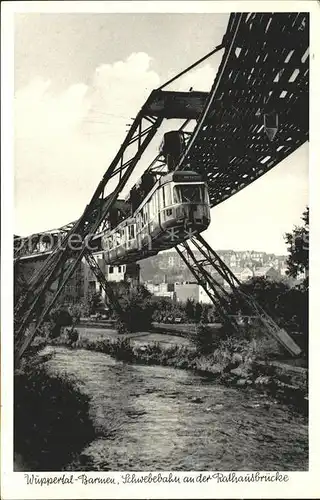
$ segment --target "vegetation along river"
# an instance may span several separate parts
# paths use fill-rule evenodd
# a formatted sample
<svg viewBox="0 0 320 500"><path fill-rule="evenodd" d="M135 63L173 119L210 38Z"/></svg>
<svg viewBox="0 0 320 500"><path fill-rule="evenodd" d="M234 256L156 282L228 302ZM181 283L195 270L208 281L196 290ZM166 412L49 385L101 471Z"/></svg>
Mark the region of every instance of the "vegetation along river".
<svg viewBox="0 0 320 500"><path fill-rule="evenodd" d="M82 350L73 350L57 347L54 355L48 363L49 370L55 373L65 372L83 382L83 390L91 396L91 412L95 423L103 432L103 437L98 437L83 451L82 456L72 467L94 470L128 470L132 471L159 470L306 470L308 466L308 429L306 417L293 412L285 405L280 404L262 395L240 389L224 387L191 372L166 367L133 365L122 363L104 354Z"/></svg>

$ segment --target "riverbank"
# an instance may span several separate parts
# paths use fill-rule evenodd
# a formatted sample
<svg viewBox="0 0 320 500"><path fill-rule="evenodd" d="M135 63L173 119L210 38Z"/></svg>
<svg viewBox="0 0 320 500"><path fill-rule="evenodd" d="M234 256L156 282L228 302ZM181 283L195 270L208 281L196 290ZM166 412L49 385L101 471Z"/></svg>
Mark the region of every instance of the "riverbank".
<svg viewBox="0 0 320 500"><path fill-rule="evenodd" d="M63 336L50 344L68 347L70 349L84 349L110 355L115 359L134 364L166 366L191 371L225 386L234 387L265 394L276 400L289 405L294 409L306 415L308 411L308 375L305 369L262 359L259 355L259 346L251 342L237 339L221 341L219 347L209 354L200 354L191 343L186 345L154 342L147 340L126 337L108 338L103 337L89 338L81 335L77 342L70 343L67 337Z"/></svg>
<svg viewBox="0 0 320 500"><path fill-rule="evenodd" d="M84 349L73 349L55 346L44 349L54 354L47 364L47 370L54 375L63 373L82 381L82 390L90 396L90 413L100 433L67 468L67 470L114 471L122 470L133 471L160 470L279 470L302 471L308 469L308 425L306 417L293 411L287 406L257 391L241 390L212 382L207 378L192 371L161 366L129 363L117 360L109 355Z"/></svg>

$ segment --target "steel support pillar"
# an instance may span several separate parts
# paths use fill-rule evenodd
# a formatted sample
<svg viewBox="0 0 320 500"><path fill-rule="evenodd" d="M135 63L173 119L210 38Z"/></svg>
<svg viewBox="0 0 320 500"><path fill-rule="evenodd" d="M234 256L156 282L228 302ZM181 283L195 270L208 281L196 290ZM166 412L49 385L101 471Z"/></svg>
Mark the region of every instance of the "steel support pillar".
<svg viewBox="0 0 320 500"><path fill-rule="evenodd" d="M245 304L246 308L251 314L259 319L262 328L265 333L270 336L283 346L290 354L295 356L300 354L301 350L284 329L280 328L277 324L252 297L242 292L239 289L240 282L233 273L217 254L204 239L199 233L189 241L184 242L176 246L176 250L196 279L199 285L201 285L217 309L224 321L233 329L238 330L238 326L235 320L231 317L230 310L229 294L225 288L226 283L237 297L240 303ZM194 247L193 250L190 241Z"/></svg>
<svg viewBox="0 0 320 500"><path fill-rule="evenodd" d="M90 202L85 209L83 215L73 226L62 241L52 249L52 253L47 259L41 269L32 278L28 284L28 290L18 300L15 309L16 362L18 363L31 342L38 329L55 303L65 285L83 258L90 254L90 244L93 238L105 220L121 192L124 188L142 155L156 133L162 121L160 117L146 116L143 108L134 121L128 134L119 151L100 182ZM66 262L70 263L67 268L59 287L53 295L48 304L42 305L43 298L48 290L59 274ZM110 190L110 181L118 175L118 183L112 193L104 197L105 190ZM32 333L25 334L29 326L35 319L35 327ZM80 245L76 251L74 248L75 236L79 242L79 235L81 239Z"/></svg>

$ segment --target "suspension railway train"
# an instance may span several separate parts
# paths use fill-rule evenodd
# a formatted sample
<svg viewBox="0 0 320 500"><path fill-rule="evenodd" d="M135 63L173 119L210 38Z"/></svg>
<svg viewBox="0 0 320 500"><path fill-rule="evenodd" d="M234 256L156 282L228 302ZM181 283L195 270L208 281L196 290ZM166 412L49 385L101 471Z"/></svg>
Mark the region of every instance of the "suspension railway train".
<svg viewBox="0 0 320 500"><path fill-rule="evenodd" d="M137 261L156 254L160 251L171 248L198 233L203 231L210 225L210 206L207 185L199 174L191 171L170 171L157 180L140 203L131 201L132 214L103 235L101 242L104 253L104 259L107 264L118 265Z"/></svg>

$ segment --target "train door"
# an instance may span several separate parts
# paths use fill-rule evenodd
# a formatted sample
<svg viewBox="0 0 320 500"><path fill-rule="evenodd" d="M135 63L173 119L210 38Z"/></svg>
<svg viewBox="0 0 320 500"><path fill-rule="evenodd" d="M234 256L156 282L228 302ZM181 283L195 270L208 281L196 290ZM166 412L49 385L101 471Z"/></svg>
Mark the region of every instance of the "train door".
<svg viewBox="0 0 320 500"><path fill-rule="evenodd" d="M172 191L172 183L168 183L161 187L161 202L162 206L160 214L160 220L162 229L164 230L175 225L175 210L173 206Z"/></svg>

